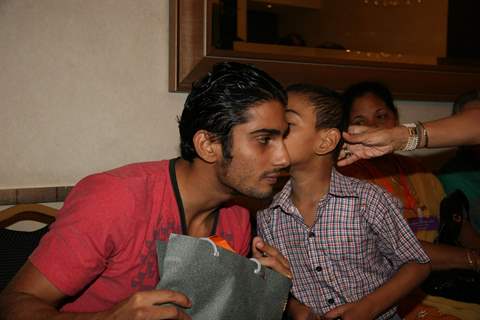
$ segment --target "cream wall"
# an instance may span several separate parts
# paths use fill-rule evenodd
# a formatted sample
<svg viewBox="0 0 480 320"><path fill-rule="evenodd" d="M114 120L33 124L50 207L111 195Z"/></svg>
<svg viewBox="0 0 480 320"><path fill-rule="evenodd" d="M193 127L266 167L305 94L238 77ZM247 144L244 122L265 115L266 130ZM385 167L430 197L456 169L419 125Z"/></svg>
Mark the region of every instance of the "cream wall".
<svg viewBox="0 0 480 320"><path fill-rule="evenodd" d="M130 162L152 160L172 157L178 154L178 145L176 117L180 113L186 94L168 93L168 0L0 0L0 165L0 189L45 186L70 185L89 173L104 170ZM449 113L450 105L446 103L398 101L402 120L438 118Z"/></svg>
<svg viewBox="0 0 480 320"><path fill-rule="evenodd" d="M0 0L0 87L1 123L0 130L1 144L0 188L70 185L86 174L134 161L152 160L176 155L178 142L176 121L186 94L168 93L168 0Z"/></svg>

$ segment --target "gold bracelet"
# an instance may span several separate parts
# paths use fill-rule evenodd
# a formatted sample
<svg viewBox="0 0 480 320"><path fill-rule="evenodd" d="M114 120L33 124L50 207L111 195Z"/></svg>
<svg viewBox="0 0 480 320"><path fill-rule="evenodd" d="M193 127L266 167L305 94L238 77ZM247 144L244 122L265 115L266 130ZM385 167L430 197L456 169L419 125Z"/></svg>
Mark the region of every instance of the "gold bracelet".
<svg viewBox="0 0 480 320"><path fill-rule="evenodd" d="M400 125L406 127L408 130L409 134L407 142L399 151L408 151L415 150L419 145L418 124L414 123L407 123Z"/></svg>
<svg viewBox="0 0 480 320"><path fill-rule="evenodd" d="M419 134L420 138L419 147L426 148L428 147L428 132L423 123L419 121L418 120L417 124L420 129L420 133Z"/></svg>

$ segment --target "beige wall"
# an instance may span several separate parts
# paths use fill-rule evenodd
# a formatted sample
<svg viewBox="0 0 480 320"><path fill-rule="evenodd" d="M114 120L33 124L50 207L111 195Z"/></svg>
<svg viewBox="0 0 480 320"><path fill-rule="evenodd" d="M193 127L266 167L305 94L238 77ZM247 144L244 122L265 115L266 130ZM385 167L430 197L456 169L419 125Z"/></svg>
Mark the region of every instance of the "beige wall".
<svg viewBox="0 0 480 320"><path fill-rule="evenodd" d="M0 143L1 149L0 188L64 185L72 184L86 174L134 161L152 160L176 155L178 142L176 121L186 94L167 93L168 69L168 0L1 0L0 5L0 102L1 110Z"/></svg>
<svg viewBox="0 0 480 320"><path fill-rule="evenodd" d="M89 173L104 170L130 162L160 159L176 156L178 140L176 118L187 95L168 92L168 0L0 0L0 189L42 186L70 185ZM403 120L435 118L449 113L450 104L401 101L399 105Z"/></svg>

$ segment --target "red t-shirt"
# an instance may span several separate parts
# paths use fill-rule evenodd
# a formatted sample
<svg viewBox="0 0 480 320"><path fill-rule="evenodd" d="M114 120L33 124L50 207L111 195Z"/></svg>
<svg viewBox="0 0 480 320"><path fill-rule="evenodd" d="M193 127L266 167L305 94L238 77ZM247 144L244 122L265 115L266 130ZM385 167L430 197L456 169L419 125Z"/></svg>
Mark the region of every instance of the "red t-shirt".
<svg viewBox="0 0 480 320"><path fill-rule="evenodd" d="M94 312L106 310L138 291L154 289L159 279L155 240L167 240L171 233L182 233L181 220L169 173L168 160L128 165L108 172L93 175L84 179L71 191L50 230L43 238L38 247L30 257L30 261L53 285L66 295L76 297L73 301L63 306L62 310L70 312ZM228 241L232 248L241 255L246 255L250 248L251 230L248 210L238 206L232 206L220 210L216 233Z"/></svg>

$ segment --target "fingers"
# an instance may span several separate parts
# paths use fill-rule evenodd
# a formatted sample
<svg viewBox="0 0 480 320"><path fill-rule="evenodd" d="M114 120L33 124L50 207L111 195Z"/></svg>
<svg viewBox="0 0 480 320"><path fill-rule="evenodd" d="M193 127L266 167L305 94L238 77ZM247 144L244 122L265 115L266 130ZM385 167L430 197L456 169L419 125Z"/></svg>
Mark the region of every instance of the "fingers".
<svg viewBox="0 0 480 320"><path fill-rule="evenodd" d="M155 319L172 319L187 320L191 320L191 317L182 310L172 305L168 305L170 306L164 306L158 307L158 308L152 315L154 320Z"/></svg>
<svg viewBox="0 0 480 320"><path fill-rule="evenodd" d="M191 302L187 296L179 292L171 290L153 290L149 291L138 293L143 295L138 299L142 299L143 303L154 305L160 305L166 303L171 303L182 307L187 308L191 307Z"/></svg>
<svg viewBox="0 0 480 320"><path fill-rule="evenodd" d="M371 127L366 126L354 125L350 125L347 130L349 134L355 135L369 131L373 130L372 129Z"/></svg>
<svg viewBox="0 0 480 320"><path fill-rule="evenodd" d="M361 158L354 154L352 154L348 157L346 157L342 159L340 157L340 159L337 163L338 167L350 165L351 164L361 159Z"/></svg>
<svg viewBox="0 0 480 320"><path fill-rule="evenodd" d="M105 312L105 319L132 320L135 319L172 319L189 320L192 318L180 308L191 308L191 302L184 294L170 290L151 290L134 293L131 297L109 310Z"/></svg>
<svg viewBox="0 0 480 320"><path fill-rule="evenodd" d="M252 247L253 257L257 259L262 265L269 267L278 272L291 279L293 276L287 259L275 248L271 246L264 242L261 238L257 236L253 239L252 243Z"/></svg>
<svg viewBox="0 0 480 320"><path fill-rule="evenodd" d="M346 305L342 305L333 309L326 313L323 317L325 319L341 319L341 318L344 313L346 309Z"/></svg>

